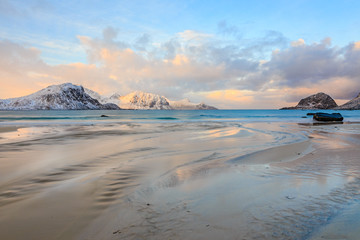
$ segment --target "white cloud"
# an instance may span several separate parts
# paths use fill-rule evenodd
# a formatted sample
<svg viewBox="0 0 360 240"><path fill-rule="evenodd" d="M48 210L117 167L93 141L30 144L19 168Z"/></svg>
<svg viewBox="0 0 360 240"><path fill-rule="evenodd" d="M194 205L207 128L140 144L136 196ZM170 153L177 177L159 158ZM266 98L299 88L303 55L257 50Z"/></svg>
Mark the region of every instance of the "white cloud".
<svg viewBox="0 0 360 240"><path fill-rule="evenodd" d="M299 39L295 41L291 42L291 46L293 47L297 47L305 45L305 40L300 38L301 39Z"/></svg>
<svg viewBox="0 0 360 240"><path fill-rule="evenodd" d="M92 38L85 36L77 36L86 52L89 62L62 64L50 66L42 61L39 50L22 46L8 41L0 41L1 56L0 75L3 87L0 91L0 97L14 97L21 92L37 90L45 85L67 82L83 85L105 94L116 92L125 94L136 89L160 94L173 98L180 98L198 95L197 99L226 108L240 106L276 107L319 91L324 91L336 98L352 98L360 89L360 53L357 46L359 42L351 43L344 47L331 46L331 39L327 38L319 43L306 44L302 39L289 43L283 35L277 32L271 32L247 45L222 42L208 34L188 30L175 35L168 40L158 44L151 43L152 36L144 34L131 41L118 40L118 30L111 28L106 28L101 38ZM270 50L274 51L269 58L255 58Z"/></svg>

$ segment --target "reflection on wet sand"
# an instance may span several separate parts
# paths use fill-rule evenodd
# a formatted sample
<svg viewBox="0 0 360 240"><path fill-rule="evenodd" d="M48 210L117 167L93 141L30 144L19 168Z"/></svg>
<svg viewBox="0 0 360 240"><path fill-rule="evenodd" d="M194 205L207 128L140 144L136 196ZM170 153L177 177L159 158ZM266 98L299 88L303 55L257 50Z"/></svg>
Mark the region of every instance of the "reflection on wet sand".
<svg viewBox="0 0 360 240"><path fill-rule="evenodd" d="M16 132L24 128L17 128L1 131L0 162L0 239L220 239L308 239L328 232L325 227L330 223L336 224L336 219L347 209L357 205L360 191L359 136L355 134L359 128L357 124L329 125L302 125L278 123L271 124L255 123L244 124L211 122L207 123L184 123L151 124L117 124L98 126L60 126L28 128L24 137L16 138Z"/></svg>

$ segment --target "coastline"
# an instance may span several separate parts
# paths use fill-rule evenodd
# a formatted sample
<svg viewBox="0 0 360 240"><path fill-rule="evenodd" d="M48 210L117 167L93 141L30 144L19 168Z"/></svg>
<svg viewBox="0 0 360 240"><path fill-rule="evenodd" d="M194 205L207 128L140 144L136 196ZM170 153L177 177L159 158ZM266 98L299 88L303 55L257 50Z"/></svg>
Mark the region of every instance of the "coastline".
<svg viewBox="0 0 360 240"><path fill-rule="evenodd" d="M241 124L229 122L199 122L191 123L167 122L154 124L118 124L87 126L53 126L38 130L27 126L28 134L19 140L15 138L1 144L0 160L1 164L0 207L0 238L21 239L49 238L54 239L202 239L264 238L269 239L315 239L336 236L331 230L352 216L344 214L348 208L357 210L353 215L359 216L358 198L360 165L355 161L360 154L359 123L328 125L301 124L284 122L267 124L250 122ZM0 134L16 133L22 130L21 126L11 127L1 126ZM348 239L354 239L356 228L340 234Z"/></svg>

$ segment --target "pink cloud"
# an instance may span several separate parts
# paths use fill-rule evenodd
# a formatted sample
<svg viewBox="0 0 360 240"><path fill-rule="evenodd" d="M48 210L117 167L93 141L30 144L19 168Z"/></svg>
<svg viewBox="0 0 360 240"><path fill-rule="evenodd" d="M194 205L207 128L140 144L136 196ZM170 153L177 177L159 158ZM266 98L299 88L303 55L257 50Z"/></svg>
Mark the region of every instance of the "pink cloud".
<svg viewBox="0 0 360 240"><path fill-rule="evenodd" d="M86 51L89 63L73 63L50 66L41 59L40 51L34 48L26 47L7 41L0 41L0 77L1 81L0 98L16 97L33 92L48 85L69 82L82 85L104 94L110 94L117 92L124 94L137 90L157 93L175 99L192 96L198 100L204 100L211 104L225 108L276 108L290 105L302 98L320 91L325 92L338 99L350 99L360 91L360 51L358 51L358 42L352 43L344 47L331 46L331 39L325 39L319 43L306 44L304 40L300 39L290 44L287 48L277 49L268 60L255 60L244 54L248 51L257 51L265 47L253 45L247 47L219 44L210 35L188 30L163 43L155 44L150 43L151 36L144 35L132 43L117 40L117 31L109 28L104 30L102 38L91 38L84 36L77 36ZM259 41L259 44L274 44L282 35L271 33L268 40Z"/></svg>

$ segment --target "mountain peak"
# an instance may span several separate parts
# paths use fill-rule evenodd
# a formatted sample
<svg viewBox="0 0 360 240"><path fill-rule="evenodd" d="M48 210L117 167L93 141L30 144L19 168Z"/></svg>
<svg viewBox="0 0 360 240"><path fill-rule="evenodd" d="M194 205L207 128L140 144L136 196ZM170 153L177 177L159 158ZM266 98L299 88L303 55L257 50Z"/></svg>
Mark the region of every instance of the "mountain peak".
<svg viewBox="0 0 360 240"><path fill-rule="evenodd" d="M302 99L299 102L295 107L283 108L281 109L333 109L337 107L337 105L335 101L328 95L322 92L318 92L320 93L317 93Z"/></svg>
<svg viewBox="0 0 360 240"><path fill-rule="evenodd" d="M82 86L75 85L70 83L63 83L65 84L53 85L49 86L39 91L29 95L23 97L1 100L0 103L0 109L7 110L69 110L92 109L119 109L119 107L114 104L102 104L97 100L91 97L87 94Z"/></svg>
<svg viewBox="0 0 360 240"><path fill-rule="evenodd" d="M119 98L121 105L123 108L134 109L167 109L167 110L171 109L167 98L164 97L156 94L139 91L135 91L133 92L128 94L124 96L120 96Z"/></svg>

